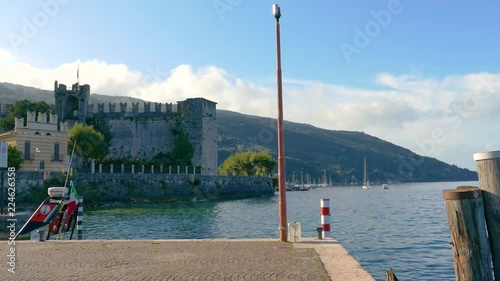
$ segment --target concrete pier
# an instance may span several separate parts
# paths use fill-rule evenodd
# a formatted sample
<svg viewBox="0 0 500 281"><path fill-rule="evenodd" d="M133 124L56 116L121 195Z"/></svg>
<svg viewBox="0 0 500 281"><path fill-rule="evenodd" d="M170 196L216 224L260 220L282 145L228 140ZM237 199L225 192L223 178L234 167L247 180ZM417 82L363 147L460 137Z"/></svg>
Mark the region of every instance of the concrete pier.
<svg viewBox="0 0 500 281"><path fill-rule="evenodd" d="M67 241L55 240L42 242L28 241L16 241L16 264L15 273L8 272L7 263L0 263L0 279L11 280L355 280L359 281L374 280L347 252L342 246L332 239L323 240L307 239L299 243L281 243L274 239L250 239L246 240L217 239L213 240L76 240ZM0 250L3 256L9 250L6 244Z"/></svg>

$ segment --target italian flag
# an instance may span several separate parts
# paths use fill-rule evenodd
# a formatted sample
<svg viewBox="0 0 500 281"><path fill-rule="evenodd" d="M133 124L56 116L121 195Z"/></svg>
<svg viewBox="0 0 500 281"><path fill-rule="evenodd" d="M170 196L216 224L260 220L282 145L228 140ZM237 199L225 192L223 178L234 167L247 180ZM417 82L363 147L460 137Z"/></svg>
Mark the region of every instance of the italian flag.
<svg viewBox="0 0 500 281"><path fill-rule="evenodd" d="M78 196L75 185L74 181L71 181L70 184L71 185L70 196L68 204L66 211L67 211L68 218L71 216L74 210L77 210L78 204Z"/></svg>

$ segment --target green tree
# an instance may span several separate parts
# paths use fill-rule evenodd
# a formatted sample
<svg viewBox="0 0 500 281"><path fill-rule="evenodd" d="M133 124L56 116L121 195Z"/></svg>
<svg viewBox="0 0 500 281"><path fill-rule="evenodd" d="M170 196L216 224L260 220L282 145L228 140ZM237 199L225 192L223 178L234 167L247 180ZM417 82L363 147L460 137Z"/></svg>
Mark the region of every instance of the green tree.
<svg viewBox="0 0 500 281"><path fill-rule="evenodd" d="M11 145L8 145L8 167L13 167L17 170L19 170L21 168L21 164L22 164L24 160L23 157L22 152L18 150L15 146Z"/></svg>
<svg viewBox="0 0 500 281"><path fill-rule="evenodd" d="M94 118L90 119L87 119L87 123L88 125L92 125L96 131L101 133L104 137L104 139L108 147L110 146L112 137L111 126L109 123L109 119L105 118Z"/></svg>
<svg viewBox="0 0 500 281"><path fill-rule="evenodd" d="M16 117L19 118L26 118L27 111L43 113L46 113L54 110L54 106L49 104L44 101L32 102L26 99L23 99L11 105L7 109L8 113L6 117L0 120L0 127L1 131L9 131L14 129L15 125L14 121Z"/></svg>
<svg viewBox="0 0 500 281"><path fill-rule="evenodd" d="M103 135L95 130L92 126L85 125L77 123L68 131L68 153L72 153L73 148L76 140L75 155L80 156L86 159L95 159L101 161L108 153L109 149L107 144Z"/></svg>
<svg viewBox="0 0 500 281"><path fill-rule="evenodd" d="M249 176L268 176L272 173L277 162L270 156L268 152L242 152L236 153L228 157L221 165L219 170L219 174L224 175Z"/></svg>
<svg viewBox="0 0 500 281"><path fill-rule="evenodd" d="M191 160L194 154L194 147L189 141L189 136L181 129L178 127L173 130L174 135L173 142L173 147L171 155L175 165L187 165L187 166L191 165Z"/></svg>

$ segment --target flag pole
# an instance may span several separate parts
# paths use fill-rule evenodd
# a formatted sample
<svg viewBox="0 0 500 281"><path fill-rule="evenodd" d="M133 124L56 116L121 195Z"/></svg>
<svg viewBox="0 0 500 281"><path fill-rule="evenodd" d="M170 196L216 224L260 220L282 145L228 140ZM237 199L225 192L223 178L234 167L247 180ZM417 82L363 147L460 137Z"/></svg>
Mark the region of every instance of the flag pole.
<svg viewBox="0 0 500 281"><path fill-rule="evenodd" d="M76 145L76 140L75 140L72 150L72 155L71 153L70 159L68 165L67 173L65 181L64 187L67 187L67 184L69 177L70 170L72 165L72 161Z"/></svg>

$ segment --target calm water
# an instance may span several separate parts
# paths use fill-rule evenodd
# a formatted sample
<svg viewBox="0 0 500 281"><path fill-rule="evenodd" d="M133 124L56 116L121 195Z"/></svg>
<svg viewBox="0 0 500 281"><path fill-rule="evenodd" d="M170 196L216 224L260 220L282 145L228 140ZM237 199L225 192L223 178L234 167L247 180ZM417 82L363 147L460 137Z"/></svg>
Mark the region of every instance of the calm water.
<svg viewBox="0 0 500 281"><path fill-rule="evenodd" d="M386 280L386 270L392 267L400 280L455 280L451 247L449 243L449 233L442 191L446 189L453 189L461 185L478 185L477 182L454 182L450 183L427 183L391 185L388 190L384 190L378 185L369 190L364 190L359 187L341 187L319 188L305 192L287 192L288 222L297 221L301 223L303 236L317 237L315 228L319 226L319 202L321 197L329 197L331 201L332 231L327 235L337 239L376 280ZM278 238L278 196L270 197L220 202L196 202L156 205L135 206L126 208L86 211L84 221L84 239L147 239L198 238Z"/></svg>

